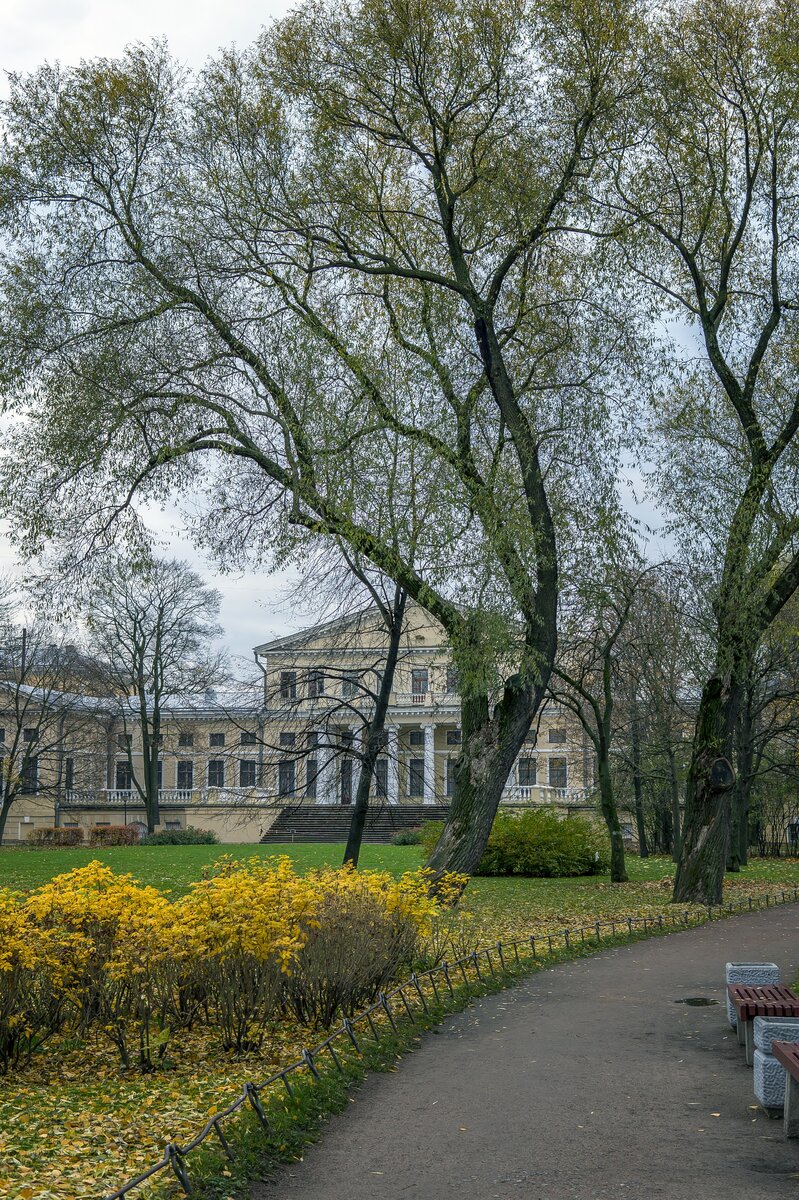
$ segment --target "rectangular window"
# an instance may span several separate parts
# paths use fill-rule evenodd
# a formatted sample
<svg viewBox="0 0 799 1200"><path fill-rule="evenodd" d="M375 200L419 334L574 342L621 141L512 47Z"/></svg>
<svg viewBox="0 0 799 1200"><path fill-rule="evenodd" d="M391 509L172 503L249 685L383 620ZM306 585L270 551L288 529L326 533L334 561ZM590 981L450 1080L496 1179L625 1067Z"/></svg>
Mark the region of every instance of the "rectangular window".
<svg viewBox="0 0 799 1200"><path fill-rule="evenodd" d="M257 764L254 760L240 760L239 767L239 786L243 788L250 788L256 786Z"/></svg>
<svg viewBox="0 0 799 1200"><path fill-rule="evenodd" d="M388 762L386 758L378 757L375 763L373 782L373 793L379 798L383 799L387 798Z"/></svg>
<svg viewBox="0 0 799 1200"><path fill-rule="evenodd" d="M296 745L296 734L293 732L281 732L279 738L279 743L281 747L292 746Z"/></svg>
<svg viewBox="0 0 799 1200"><path fill-rule="evenodd" d="M526 734L524 740L526 744L531 745L535 745L537 741L537 728L531 728Z"/></svg>
<svg viewBox="0 0 799 1200"><path fill-rule="evenodd" d="M411 730L409 734L409 746L424 746L424 732L421 730Z"/></svg>
<svg viewBox="0 0 799 1200"><path fill-rule="evenodd" d="M31 743L38 740L39 734L38 730L34 727L27 727L23 729L23 741L27 743Z"/></svg>
<svg viewBox="0 0 799 1200"><path fill-rule="evenodd" d="M296 671L281 671L280 676L280 698L283 700L291 700L296 699L297 691L297 678Z"/></svg>
<svg viewBox="0 0 799 1200"><path fill-rule="evenodd" d="M375 695L379 695L383 682L384 672L380 670L373 670L374 682L373 688Z"/></svg>
<svg viewBox="0 0 799 1200"><path fill-rule="evenodd" d="M221 788L225 786L225 760L216 759L209 760L207 769L208 773L208 787L214 787Z"/></svg>
<svg viewBox="0 0 799 1200"><path fill-rule="evenodd" d="M307 734L306 741L307 747L309 750L314 749L319 745L319 733L312 731Z"/></svg>
<svg viewBox="0 0 799 1200"><path fill-rule="evenodd" d="M163 787L163 762L159 758L157 765L157 786L159 790Z"/></svg>
<svg viewBox="0 0 799 1200"><path fill-rule="evenodd" d="M345 670L342 675L342 697L353 697L358 692L358 682L359 676L357 671L353 670Z"/></svg>
<svg viewBox="0 0 799 1200"><path fill-rule="evenodd" d="M314 758L309 758L306 762L306 781L305 794L308 799L316 799L317 795L318 760Z"/></svg>
<svg viewBox="0 0 799 1200"><path fill-rule="evenodd" d="M565 788L567 785L567 759L558 757L552 757L549 761L549 785L556 788Z"/></svg>
<svg viewBox="0 0 799 1200"><path fill-rule="evenodd" d="M550 728L548 734L548 739L550 743L565 743L567 740L566 731L562 728Z"/></svg>
<svg viewBox="0 0 799 1200"><path fill-rule="evenodd" d="M422 797L424 794L424 759L412 758L409 760L408 775L408 795L411 797Z"/></svg>
<svg viewBox="0 0 799 1200"><path fill-rule="evenodd" d="M6 732L4 728L0 728L0 744L5 744L6 736Z"/></svg>
<svg viewBox="0 0 799 1200"><path fill-rule="evenodd" d="M452 665L448 665L446 672L446 691L449 693L457 693L459 690L459 676L458 669Z"/></svg>
<svg viewBox="0 0 799 1200"><path fill-rule="evenodd" d="M536 785L537 779L537 761L535 758L525 757L518 760L518 785L524 787L531 787Z"/></svg>
<svg viewBox="0 0 799 1200"><path fill-rule="evenodd" d="M308 672L307 683L307 693L309 698L315 698L324 695L325 680L324 673L318 669L313 669Z"/></svg>
<svg viewBox="0 0 799 1200"><path fill-rule="evenodd" d="M178 748L192 748L194 745L194 734L187 732L181 732L178 737Z"/></svg>
<svg viewBox="0 0 799 1200"><path fill-rule="evenodd" d="M295 791L296 763L292 760L278 763L278 795L282 797L293 795Z"/></svg>
<svg viewBox="0 0 799 1200"><path fill-rule="evenodd" d="M453 797L455 788L455 771L456 761L453 757L446 760L446 793L447 797Z"/></svg>
<svg viewBox="0 0 799 1200"><path fill-rule="evenodd" d="M225 732L212 732L209 736L209 746L213 748L220 748L225 746Z"/></svg>
<svg viewBox="0 0 799 1200"><path fill-rule="evenodd" d="M119 733L117 736L117 747L120 751L125 752L129 750L132 742L132 735L127 733Z"/></svg>
<svg viewBox="0 0 799 1200"><path fill-rule="evenodd" d="M39 789L38 756L34 755L23 760L21 775L21 783L20 792L23 794L35 794Z"/></svg>
<svg viewBox="0 0 799 1200"><path fill-rule="evenodd" d="M462 739L461 729L448 729L446 732L446 744L449 746L454 746L461 745Z"/></svg>
<svg viewBox="0 0 799 1200"><path fill-rule="evenodd" d="M255 732L242 730L240 733L240 744L243 745L253 746L257 744L257 737Z"/></svg>
<svg viewBox="0 0 799 1200"><path fill-rule="evenodd" d="M342 805L351 805L353 796L353 763L351 759L343 759L341 763L340 780L340 801Z"/></svg>
<svg viewBox="0 0 799 1200"><path fill-rule="evenodd" d="M132 786L132 781L130 763L126 760L117 760L115 767L115 788L119 791L130 791Z"/></svg>
<svg viewBox="0 0 799 1200"><path fill-rule="evenodd" d="M70 757L66 757L64 764L64 783L65 789L70 790L74 789L74 759Z"/></svg>
<svg viewBox="0 0 799 1200"><path fill-rule="evenodd" d="M177 830L181 829L181 824L179 820L175 819L170 819L164 821L164 826L166 830Z"/></svg>
<svg viewBox="0 0 799 1200"><path fill-rule="evenodd" d="M194 763L190 760L179 760L177 766L177 788L181 790L189 790L193 789L194 783Z"/></svg>
<svg viewBox="0 0 799 1200"><path fill-rule="evenodd" d="M427 668L418 668L412 670L411 677L411 690L414 696L423 696L427 694L429 676Z"/></svg>

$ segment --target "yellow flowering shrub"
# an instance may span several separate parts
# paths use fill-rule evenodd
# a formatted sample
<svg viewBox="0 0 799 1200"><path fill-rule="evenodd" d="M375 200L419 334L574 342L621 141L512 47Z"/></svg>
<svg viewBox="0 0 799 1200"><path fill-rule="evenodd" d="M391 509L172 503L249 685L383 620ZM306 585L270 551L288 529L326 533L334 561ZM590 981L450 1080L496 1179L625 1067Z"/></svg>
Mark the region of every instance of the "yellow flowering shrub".
<svg viewBox="0 0 799 1200"><path fill-rule="evenodd" d="M189 967L185 986L201 997L209 1021L221 1029L224 1048L242 1051L260 1046L267 1026L279 1008L283 977L290 972L315 920L319 902L317 890L309 880L296 874L288 858L277 858L266 864L256 858L245 863L222 857L213 875L195 884L187 897L174 906L178 917L177 937L184 943Z"/></svg>
<svg viewBox="0 0 799 1200"><path fill-rule="evenodd" d="M324 1025L368 1002L444 937L446 904L461 895L464 879L454 876L436 880L433 894L431 873L422 870L397 879L387 872L323 869L299 876L288 857L244 862L225 857L178 902L97 861L58 876L26 898L0 891L0 1066L6 1067L64 1022L84 1036L92 1028L115 1046L124 1067L155 1068L173 1031L198 1021L220 1032L223 1048L239 1052L258 1048L273 1022L290 1014L304 1024Z"/></svg>
<svg viewBox="0 0 799 1200"><path fill-rule="evenodd" d="M6 889L0 889L0 1070L4 1071L32 1052L47 1036L59 1029L64 1020L67 1001L65 985L68 964L75 948L74 940L59 930L43 930L34 922L17 895Z"/></svg>

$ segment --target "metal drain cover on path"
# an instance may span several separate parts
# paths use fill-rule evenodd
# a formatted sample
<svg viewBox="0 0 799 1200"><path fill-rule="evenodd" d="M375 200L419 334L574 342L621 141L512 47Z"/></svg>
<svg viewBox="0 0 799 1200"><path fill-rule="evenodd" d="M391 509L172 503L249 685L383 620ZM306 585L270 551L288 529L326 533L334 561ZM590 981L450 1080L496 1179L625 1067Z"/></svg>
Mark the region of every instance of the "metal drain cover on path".
<svg viewBox="0 0 799 1200"><path fill-rule="evenodd" d="M678 999L673 1002L697 1007L714 1005L718 1004L718 1000L706 997L697 996Z"/></svg>

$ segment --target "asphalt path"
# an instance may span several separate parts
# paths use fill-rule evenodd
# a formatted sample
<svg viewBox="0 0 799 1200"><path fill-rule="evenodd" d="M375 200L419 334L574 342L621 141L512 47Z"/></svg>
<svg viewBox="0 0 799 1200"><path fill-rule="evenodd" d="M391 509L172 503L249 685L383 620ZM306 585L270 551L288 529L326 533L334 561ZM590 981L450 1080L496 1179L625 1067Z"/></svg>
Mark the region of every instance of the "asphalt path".
<svg viewBox="0 0 799 1200"><path fill-rule="evenodd" d="M774 960L788 983L799 973L799 905L791 904L612 950L545 970L449 1019L399 1063L396 1072L370 1075L345 1111L330 1120L319 1143L307 1149L304 1160L281 1170L254 1191L253 1200L591 1200L598 1198L649 1200L799 1200L799 1141L785 1141L781 1124L755 1108L751 1074L724 1013L724 967L727 960ZM716 1005L692 1008L678 1001L695 996L718 1000Z"/></svg>

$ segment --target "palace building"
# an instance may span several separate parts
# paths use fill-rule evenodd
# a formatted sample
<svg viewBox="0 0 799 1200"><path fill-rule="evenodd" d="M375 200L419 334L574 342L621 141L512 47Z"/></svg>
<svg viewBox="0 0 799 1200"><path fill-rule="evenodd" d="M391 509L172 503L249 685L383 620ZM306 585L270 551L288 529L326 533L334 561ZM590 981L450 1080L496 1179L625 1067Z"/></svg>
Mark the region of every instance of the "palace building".
<svg viewBox="0 0 799 1200"><path fill-rule="evenodd" d="M315 827L335 810L340 814L353 802L359 774L359 753L385 665L389 636L376 607L257 646L254 652L260 678L258 689L227 695L208 695L169 709L163 716L158 771L162 828L210 828L225 842L255 842L294 823L296 815L313 808ZM461 741L458 681L440 627L417 605L409 604L385 726L384 747L377 761L370 809L411 817L440 815L450 800ZM25 840L36 826L136 824L144 829L144 807L135 783L142 745L134 714L120 716L119 703L93 697L83 706L66 706L60 743L41 747L24 793L15 802L5 833L6 842ZM592 751L572 713L551 703L542 710L507 781L502 802L514 807L553 803L565 813L594 808Z"/></svg>

